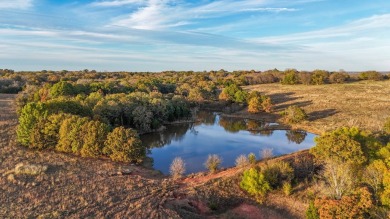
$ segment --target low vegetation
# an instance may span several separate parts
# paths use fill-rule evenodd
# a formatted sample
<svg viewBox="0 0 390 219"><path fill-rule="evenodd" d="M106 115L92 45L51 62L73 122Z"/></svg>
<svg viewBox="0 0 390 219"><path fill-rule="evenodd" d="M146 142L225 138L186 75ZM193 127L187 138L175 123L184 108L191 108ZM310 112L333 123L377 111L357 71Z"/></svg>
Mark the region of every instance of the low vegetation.
<svg viewBox="0 0 390 219"><path fill-rule="evenodd" d="M204 164L207 169L212 173L214 173L219 169L222 162L222 158L219 156L215 154L211 154L213 155L209 155L205 163Z"/></svg>

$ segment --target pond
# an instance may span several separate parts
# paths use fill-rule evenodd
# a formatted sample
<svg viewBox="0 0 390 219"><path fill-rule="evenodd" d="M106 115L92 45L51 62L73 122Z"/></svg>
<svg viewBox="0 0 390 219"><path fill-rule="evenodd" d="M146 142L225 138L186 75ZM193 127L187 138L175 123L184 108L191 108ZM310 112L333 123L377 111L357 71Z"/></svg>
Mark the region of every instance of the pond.
<svg viewBox="0 0 390 219"><path fill-rule="evenodd" d="M206 170L204 164L209 154L218 154L222 159L221 167L231 167L235 165L235 160L239 155L244 154L254 153L259 160L260 156L260 151L264 149L272 149L274 156L291 153L297 151L310 148L314 145L314 138L316 135L303 131L283 130L272 130L276 123L266 123L254 120L233 118L221 116L217 113L200 111L197 115L197 122L193 123L169 125L164 131L142 135L141 139L144 144L149 150L148 156L153 159L153 167L165 174L169 174L169 168L172 161L175 157L180 157L186 162L186 174L194 173Z"/></svg>

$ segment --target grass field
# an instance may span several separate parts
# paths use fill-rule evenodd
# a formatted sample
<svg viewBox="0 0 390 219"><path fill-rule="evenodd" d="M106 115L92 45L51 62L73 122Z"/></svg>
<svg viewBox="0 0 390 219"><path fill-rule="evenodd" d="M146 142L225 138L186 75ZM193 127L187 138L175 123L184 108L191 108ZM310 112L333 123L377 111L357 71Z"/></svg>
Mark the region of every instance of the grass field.
<svg viewBox="0 0 390 219"><path fill-rule="evenodd" d="M308 85L291 85L269 84L250 86L245 87L246 90L256 90L268 95L270 95L275 105L275 112L276 114L281 112L290 105L297 105L302 107L309 115L309 121L295 126L319 134L324 131L331 130L341 126L357 126L374 132L380 130L383 126L386 118L390 116L390 80L384 81L363 81L344 84Z"/></svg>

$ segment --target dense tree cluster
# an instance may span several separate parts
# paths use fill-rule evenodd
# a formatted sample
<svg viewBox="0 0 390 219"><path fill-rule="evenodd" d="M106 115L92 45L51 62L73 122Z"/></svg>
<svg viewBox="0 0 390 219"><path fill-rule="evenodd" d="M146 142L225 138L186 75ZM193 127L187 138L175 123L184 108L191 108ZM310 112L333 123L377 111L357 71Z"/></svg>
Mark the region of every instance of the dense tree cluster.
<svg viewBox="0 0 390 219"><path fill-rule="evenodd" d="M321 176L325 183L328 190L328 196L316 198L314 205L320 218L336 218L340 217L355 218L368 218L374 216L373 213L378 211L382 208L386 208L390 207L390 167L389 163L390 155L389 151L390 143L382 142L375 136L369 132L363 131L355 127L344 127L325 133L315 139L317 145L310 150L318 161L323 163L323 171ZM313 206L307 211L313 213Z"/></svg>

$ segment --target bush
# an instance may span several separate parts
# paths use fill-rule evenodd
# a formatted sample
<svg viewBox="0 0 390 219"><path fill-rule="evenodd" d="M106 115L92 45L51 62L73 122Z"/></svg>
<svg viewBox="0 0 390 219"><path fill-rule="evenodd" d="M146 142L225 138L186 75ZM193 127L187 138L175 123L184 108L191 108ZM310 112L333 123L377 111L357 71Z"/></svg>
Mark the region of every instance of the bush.
<svg viewBox="0 0 390 219"><path fill-rule="evenodd" d="M172 162L170 166L170 172L174 179L175 178L179 178L184 175L185 171L185 163L183 159L179 157L176 157Z"/></svg>
<svg viewBox="0 0 390 219"><path fill-rule="evenodd" d="M390 117L388 117L385 122L383 129L387 134L390 134Z"/></svg>
<svg viewBox="0 0 390 219"><path fill-rule="evenodd" d="M240 187L246 191L251 195L254 195L260 201L270 190L271 192L271 188L268 182L263 174L258 171L254 168L250 168L252 169L246 170L243 174L243 175L242 179L240 183Z"/></svg>
<svg viewBox="0 0 390 219"><path fill-rule="evenodd" d="M114 161L131 162L141 162L146 155L146 150L138 136L138 134L135 130L131 129L126 129L123 127L117 127L111 132L107 134L107 139L104 143L103 153L108 156Z"/></svg>
<svg viewBox="0 0 390 219"><path fill-rule="evenodd" d="M205 165L206 168L212 173L216 172L219 168L220 164L221 164L222 160L218 155L214 154L213 155L209 155L204 165Z"/></svg>
<svg viewBox="0 0 390 219"><path fill-rule="evenodd" d="M282 188L285 195L287 196L291 195L292 191L292 186L290 182L284 182Z"/></svg>
<svg viewBox="0 0 390 219"><path fill-rule="evenodd" d="M306 219L320 219L318 212L318 210L315 206L313 201L311 201L308 208L306 212Z"/></svg>
<svg viewBox="0 0 390 219"><path fill-rule="evenodd" d="M375 71L367 71L365 72L361 72L358 77L359 77L360 80L383 80L385 76L380 73Z"/></svg>
<svg viewBox="0 0 390 219"><path fill-rule="evenodd" d="M249 160L245 155L241 155L237 157L235 161L236 167L244 167L248 165L249 164Z"/></svg>
<svg viewBox="0 0 390 219"><path fill-rule="evenodd" d="M340 72L336 72L332 73L329 77L329 79L330 83L334 83L341 84L345 82L349 77L350 76L346 73Z"/></svg>
<svg viewBox="0 0 390 219"><path fill-rule="evenodd" d="M73 85L68 82L64 81L62 81L53 85L50 90L50 95L53 97L64 96L71 95L75 94L75 89Z"/></svg>
<svg viewBox="0 0 390 219"><path fill-rule="evenodd" d="M82 126L81 131L83 139L83 145L80 151L81 156L86 157L97 157L103 154L102 150L108 133L109 131L109 126L106 124L99 121L89 121Z"/></svg>
<svg viewBox="0 0 390 219"><path fill-rule="evenodd" d="M268 160L272 158L273 156L273 149L271 148L265 148L261 150L260 153L261 156L263 160Z"/></svg>
<svg viewBox="0 0 390 219"><path fill-rule="evenodd" d="M298 84L299 80L299 78L296 72L296 70L292 70L294 69L290 70L286 70L284 73L284 76L282 80L281 81L282 84L285 85L291 85Z"/></svg>
<svg viewBox="0 0 390 219"><path fill-rule="evenodd" d="M256 164L256 155L254 153L250 153L248 156L249 163L253 165Z"/></svg>
<svg viewBox="0 0 390 219"><path fill-rule="evenodd" d="M30 147L30 141L31 133L36 123L46 118L48 114L48 112L45 104L41 103L27 103L22 109L19 118L19 124L17 130L17 138L18 142L25 146Z"/></svg>
<svg viewBox="0 0 390 219"><path fill-rule="evenodd" d="M58 151L70 153L79 154L83 144L83 136L82 131L81 131L84 124L88 122L88 118L73 115L68 118L64 120L61 124L59 131L59 138L58 143L56 146L56 150Z"/></svg>
<svg viewBox="0 0 390 219"><path fill-rule="evenodd" d="M301 108L297 106L289 106L283 113L285 121L288 123L299 123L305 120L307 120L308 117L305 111Z"/></svg>
<svg viewBox="0 0 390 219"><path fill-rule="evenodd" d="M290 183L291 181L294 177L294 171L292 167L291 167L289 163L282 161L278 161L273 163L272 163L265 167L262 171L267 180L273 188L277 188L281 186L286 182Z"/></svg>

